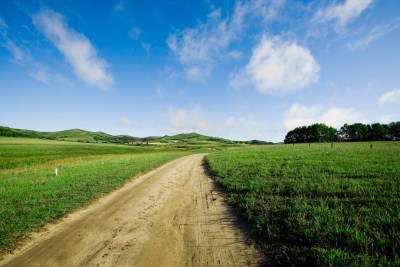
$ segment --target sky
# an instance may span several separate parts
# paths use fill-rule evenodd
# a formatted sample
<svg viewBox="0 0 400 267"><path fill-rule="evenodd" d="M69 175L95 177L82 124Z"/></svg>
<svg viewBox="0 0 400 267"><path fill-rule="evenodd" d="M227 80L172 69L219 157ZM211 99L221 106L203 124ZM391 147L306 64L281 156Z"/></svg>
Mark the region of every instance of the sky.
<svg viewBox="0 0 400 267"><path fill-rule="evenodd" d="M338 129L345 123L387 123L400 120L400 0L339 0L335 1L243 0L156 1L120 0L99 1L83 0L0 0L0 126L45 131L56 131L77 128L92 131L101 131L116 135L123 134L142 137L193 132L237 140L257 139L281 143L288 131L300 126L321 122Z"/></svg>

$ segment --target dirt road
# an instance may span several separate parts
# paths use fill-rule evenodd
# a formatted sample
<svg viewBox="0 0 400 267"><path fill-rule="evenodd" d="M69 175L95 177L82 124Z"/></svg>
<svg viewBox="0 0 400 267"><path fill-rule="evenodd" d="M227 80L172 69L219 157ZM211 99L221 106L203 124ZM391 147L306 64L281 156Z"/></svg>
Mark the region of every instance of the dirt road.
<svg viewBox="0 0 400 267"><path fill-rule="evenodd" d="M207 177L201 164L204 155L193 155L176 160L133 181L87 208L71 215L57 224L48 226L46 230L36 236L20 250L6 257L0 264L6 266L259 266L262 258L248 239L245 231L224 203L221 195L217 192L211 179Z"/></svg>

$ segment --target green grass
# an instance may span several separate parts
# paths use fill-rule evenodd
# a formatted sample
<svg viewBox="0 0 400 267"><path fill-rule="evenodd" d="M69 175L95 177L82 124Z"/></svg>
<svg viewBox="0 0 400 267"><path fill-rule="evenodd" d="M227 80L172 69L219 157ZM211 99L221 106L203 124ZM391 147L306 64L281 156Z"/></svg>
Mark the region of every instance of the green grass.
<svg viewBox="0 0 400 267"><path fill-rule="evenodd" d="M8 170L18 168L25 168L34 165L45 163L55 165L60 161L72 160L76 160L80 158L107 156L125 154L139 154L157 151L165 151L172 148L165 147L163 148L158 147L142 146L129 146L105 144L99 145L80 143L55 141L51 140L29 139L0 137L0 170Z"/></svg>
<svg viewBox="0 0 400 267"><path fill-rule="evenodd" d="M372 150L369 143L335 143L331 149L331 144L278 145L265 147L234 149L210 154L206 160L209 171L226 191L229 201L251 225L253 231L258 237L267 254L283 265L334 266L400 266L400 142L381 142L373 144Z"/></svg>
<svg viewBox="0 0 400 267"><path fill-rule="evenodd" d="M176 158L192 153L194 151L177 151L170 148L134 147L96 144L86 145L76 143L23 139L0 138L0 254L12 249L31 232L41 227L46 223L59 219L72 211L117 188L127 181L138 175L146 172ZM54 169L58 167L58 177L54 173Z"/></svg>

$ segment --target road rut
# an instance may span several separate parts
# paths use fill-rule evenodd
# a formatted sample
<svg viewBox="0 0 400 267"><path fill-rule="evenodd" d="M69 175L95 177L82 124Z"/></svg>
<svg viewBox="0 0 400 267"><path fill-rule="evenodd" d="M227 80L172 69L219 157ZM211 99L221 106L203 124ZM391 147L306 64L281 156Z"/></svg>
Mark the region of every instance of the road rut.
<svg viewBox="0 0 400 267"><path fill-rule="evenodd" d="M245 229L226 204L212 181L206 174L202 165L203 153L184 157L169 163L130 182L120 189L101 199L86 209L74 213L56 224L48 226L46 230L38 234L22 248L5 258L0 264L6 266L258 266L262 265L263 257L256 249L249 238Z"/></svg>

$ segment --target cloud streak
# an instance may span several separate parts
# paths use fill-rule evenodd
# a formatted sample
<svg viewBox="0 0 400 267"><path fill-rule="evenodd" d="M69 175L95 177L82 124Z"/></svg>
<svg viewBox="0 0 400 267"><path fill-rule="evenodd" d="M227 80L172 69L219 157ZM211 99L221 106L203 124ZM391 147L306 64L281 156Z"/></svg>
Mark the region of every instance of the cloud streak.
<svg viewBox="0 0 400 267"><path fill-rule="evenodd" d="M55 83L71 86L71 82L67 79L61 75L57 74L52 71L45 65L39 62L33 58L28 48L19 45L14 41L12 41L8 35L8 26L4 19L0 18L0 35L4 41L0 44L9 51L13 56L13 62L24 67L28 69L29 76L41 82L46 84Z"/></svg>
<svg viewBox="0 0 400 267"><path fill-rule="evenodd" d="M390 103L400 102L400 87L399 89L395 89L391 91L387 92L383 94L379 97L378 102L380 105L384 105Z"/></svg>
<svg viewBox="0 0 400 267"><path fill-rule="evenodd" d="M385 35L399 28L400 28L400 18L398 18L389 23L390 24L376 26L371 29L367 35L357 41L356 42L347 44L347 47L351 50L358 50L366 46Z"/></svg>
<svg viewBox="0 0 400 267"><path fill-rule="evenodd" d="M339 4L333 4L324 9L319 9L315 15L314 20L321 22L336 21L336 27L339 29L347 25L348 23L356 18L373 3L373 0L346 0Z"/></svg>
<svg viewBox="0 0 400 267"><path fill-rule="evenodd" d="M0 35L4 41L0 44L5 48L13 55L15 62L21 63L22 64L28 62L32 60L30 55L29 52L22 48L18 46L9 38L8 33L8 26L4 19L3 20L0 16Z"/></svg>
<svg viewBox="0 0 400 267"><path fill-rule="evenodd" d="M114 81L113 77L109 71L107 62L99 56L96 50L92 44L84 35L77 32L70 28L67 24L64 17L60 14L50 9L44 9L33 16L33 23L59 51L63 55L65 59L71 66L75 75L87 84L98 87L104 90L110 87Z"/></svg>

